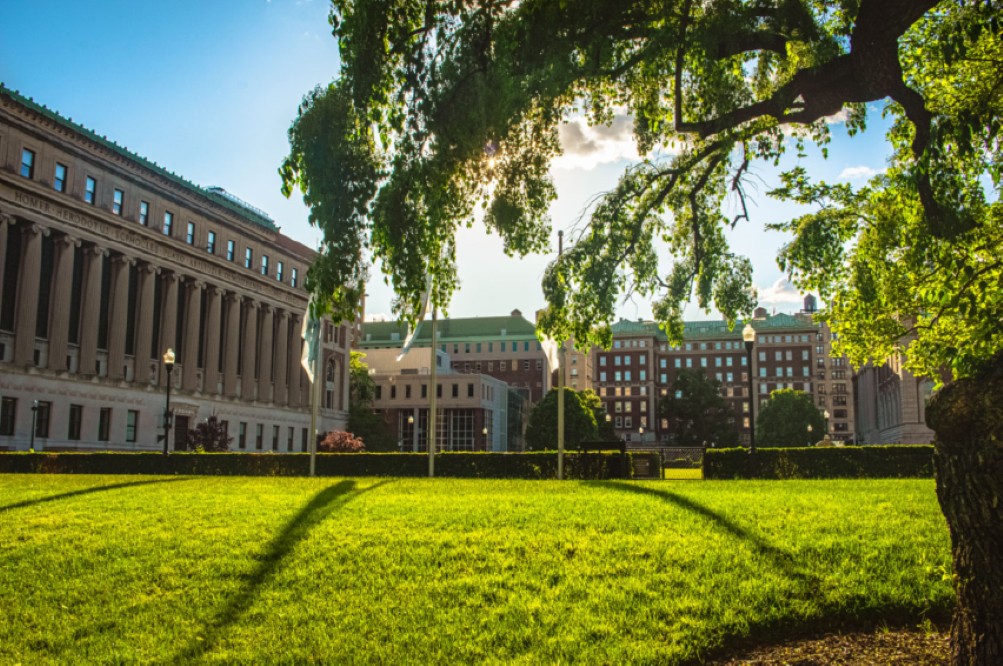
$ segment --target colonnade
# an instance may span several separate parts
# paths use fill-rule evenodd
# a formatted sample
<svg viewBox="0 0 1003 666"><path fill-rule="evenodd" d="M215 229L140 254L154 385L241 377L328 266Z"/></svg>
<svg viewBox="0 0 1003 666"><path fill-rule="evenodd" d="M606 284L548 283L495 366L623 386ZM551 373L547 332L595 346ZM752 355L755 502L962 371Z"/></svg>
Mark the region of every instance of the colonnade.
<svg viewBox="0 0 1003 666"><path fill-rule="evenodd" d="M0 297L14 299L12 364L27 368L41 365L51 372L95 376L142 385L166 383L167 377L159 357L168 348L175 349L177 367L173 376L182 391L299 408L308 405L305 374L300 366L302 305L285 306L263 301L256 295L211 282L204 276L192 275L96 245L0 212L0 259L6 259L13 234L19 234L19 264L16 276L0 269ZM46 236L52 237L50 271L43 271L43 243ZM75 348L77 367L69 367ZM5 277L16 279L16 285L4 284ZM129 359L133 370L128 377Z"/></svg>

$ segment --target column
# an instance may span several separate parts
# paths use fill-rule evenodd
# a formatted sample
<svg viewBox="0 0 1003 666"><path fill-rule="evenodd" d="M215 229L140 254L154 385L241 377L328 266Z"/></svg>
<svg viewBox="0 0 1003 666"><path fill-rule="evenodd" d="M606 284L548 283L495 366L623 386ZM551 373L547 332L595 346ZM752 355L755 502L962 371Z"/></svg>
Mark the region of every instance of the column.
<svg viewBox="0 0 1003 666"><path fill-rule="evenodd" d="M124 380L125 350L128 310L129 270L134 261L122 255L117 255L111 259L111 274L108 343L108 378L114 380Z"/></svg>
<svg viewBox="0 0 1003 666"><path fill-rule="evenodd" d="M274 383L273 402L278 405L287 405L288 398L287 377L288 339L289 318L287 312L279 309L276 314L278 318L277 339L273 352L274 356L273 362L275 379Z"/></svg>
<svg viewBox="0 0 1003 666"><path fill-rule="evenodd" d="M6 213L0 212L0 264L5 263L7 253L8 233L14 223L14 217ZM4 271L0 269L0 302L2 302L4 291Z"/></svg>
<svg viewBox="0 0 1003 666"><path fill-rule="evenodd" d="M272 372L273 340L273 316L274 308L263 304L261 310L261 338L259 344L258 368L259 372L258 383L258 401L263 402L273 402L273 392L271 376Z"/></svg>
<svg viewBox="0 0 1003 666"><path fill-rule="evenodd" d="M257 399L257 383L256 376L258 351L257 344L258 313L260 305L257 301L248 299L245 304L246 314L246 321L243 340L241 341L243 349L241 375L241 400L248 402Z"/></svg>
<svg viewBox="0 0 1003 666"><path fill-rule="evenodd" d="M238 363L238 352L240 341L240 296L230 291L226 296L226 330L224 354L224 392L227 396L238 397L237 369Z"/></svg>
<svg viewBox="0 0 1003 666"><path fill-rule="evenodd" d="M34 356L38 309L43 229L39 226L31 223L21 225L22 239L21 266L18 281L15 327L14 362L18 366L30 367L34 365Z"/></svg>
<svg viewBox="0 0 1003 666"><path fill-rule="evenodd" d="M300 361L302 352L301 347L302 342L301 335L301 316L297 314L290 315L291 323L291 328L287 359L288 397L288 405L295 408L300 406L300 376L302 372Z"/></svg>
<svg viewBox="0 0 1003 666"><path fill-rule="evenodd" d="M71 307L72 281L75 249L80 242L63 234L54 240L54 256L53 267L49 324L48 369L58 372L65 372L67 368L67 355L69 319Z"/></svg>
<svg viewBox="0 0 1003 666"><path fill-rule="evenodd" d="M162 304L162 309L160 339L160 348L157 355L158 360L162 359L162 354L168 349L174 349L177 356L176 341L178 292L180 277L177 273L166 273L162 276L164 283L164 296ZM161 362L161 376L160 385L166 386L167 373Z"/></svg>
<svg viewBox="0 0 1003 666"><path fill-rule="evenodd" d="M208 285L206 295L208 299L207 306L207 321L205 329L206 340L205 345L205 365L203 373L203 392L212 395L218 394L219 368L219 355L221 307L221 289L214 285Z"/></svg>
<svg viewBox="0 0 1003 666"><path fill-rule="evenodd" d="M198 356L200 337L200 321L203 283L195 280L188 280L186 284L185 303L185 333L183 343L183 352L181 356L182 368L182 389L191 392L196 390L197 386Z"/></svg>
<svg viewBox="0 0 1003 666"><path fill-rule="evenodd" d="M150 371L151 349L153 342L153 332L156 278L157 271L156 267L150 264L142 264L138 270L138 299L134 364L134 377L136 382L142 384L148 384L150 379Z"/></svg>
<svg viewBox="0 0 1003 666"><path fill-rule="evenodd" d="M78 373L85 375L93 375L97 374L96 362L97 358L97 344L101 298L101 286L103 266L103 259L107 251L96 246L90 246L83 251L84 262L80 325L80 349Z"/></svg>

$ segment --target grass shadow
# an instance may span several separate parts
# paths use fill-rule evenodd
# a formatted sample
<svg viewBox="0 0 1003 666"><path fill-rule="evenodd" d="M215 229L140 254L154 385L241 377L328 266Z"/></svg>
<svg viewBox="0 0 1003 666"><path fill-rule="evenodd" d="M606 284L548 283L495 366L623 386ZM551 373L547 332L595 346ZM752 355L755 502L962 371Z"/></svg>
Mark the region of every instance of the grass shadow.
<svg viewBox="0 0 1003 666"><path fill-rule="evenodd" d="M42 504L100 492L153 484L192 480L194 477L180 477L176 478L155 479L140 481L132 481L92 487L24 501L2 506L0 506L0 512L8 510L36 506Z"/></svg>
<svg viewBox="0 0 1003 666"><path fill-rule="evenodd" d="M703 664L706 660L727 657L739 659L746 650L789 640L817 637L834 632L857 631L872 631L879 628L915 628L918 623L928 620L943 626L949 625L951 616L950 607L888 604L879 607L863 608L866 600L861 599L856 608L832 608L820 617L799 619L785 618L778 621L754 621L749 624L747 636L725 636L722 644L684 664ZM798 565L793 555L723 515L691 499L670 491L611 481L596 481L588 484L618 491L649 496L694 513L710 521L735 538L748 542L756 554L769 562L777 570L796 581L804 594L812 594L822 582L821 577L806 571Z"/></svg>
<svg viewBox="0 0 1003 666"><path fill-rule="evenodd" d="M173 663L194 661L211 650L228 627L234 624L251 606L260 589L279 568L282 562L299 542L303 540L314 526L321 522L336 509L362 494L373 490L391 481L384 481L359 491L354 480L343 480L319 492L294 516L288 521L280 533L272 539L259 559L260 563L254 571L249 574L240 591L234 595L213 620L206 625L205 636L194 641L169 661Z"/></svg>

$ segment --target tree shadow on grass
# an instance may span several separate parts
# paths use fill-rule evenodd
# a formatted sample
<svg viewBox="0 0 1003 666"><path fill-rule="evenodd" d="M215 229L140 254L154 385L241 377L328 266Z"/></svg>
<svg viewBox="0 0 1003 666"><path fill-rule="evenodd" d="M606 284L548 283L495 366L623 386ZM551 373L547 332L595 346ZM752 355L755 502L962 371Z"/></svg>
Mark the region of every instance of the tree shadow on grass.
<svg viewBox="0 0 1003 666"><path fill-rule="evenodd" d="M195 640L173 658L169 663L183 663L193 661L211 651L225 631L239 619L252 605L260 590L270 577L280 568L283 561L300 541L305 539L312 528L324 520L335 510L363 493L371 491L390 482L383 481L367 488L357 490L355 481L344 480L322 490L291 519L286 524L282 530L266 547L263 554L259 557L260 563L247 577L241 588L205 628L205 635Z"/></svg>
<svg viewBox="0 0 1003 666"><path fill-rule="evenodd" d="M855 601L851 599L845 600L842 606L823 610L821 616L810 618L778 618L774 620L754 619L748 626L746 636L725 636L722 644L714 647L707 653L683 662L687 664L701 664L710 659L730 655L739 659L746 650L763 645L770 645L779 641L815 637L831 633L850 631L872 631L876 628L915 628L918 623L929 620L946 627L950 621L950 607L930 606L896 602L869 606L870 599L862 598ZM806 571L798 565L793 555L719 513L691 499L667 490L660 490L621 482L597 481L589 485L630 493L650 496L708 519L729 534L750 544L756 554L770 562L774 568L796 581L802 593L813 594L823 582L821 577Z"/></svg>
<svg viewBox="0 0 1003 666"><path fill-rule="evenodd" d="M14 509L23 508L95 493L125 488L154 484L193 480L192 477L176 477L178 478L156 479L124 482L92 487L18 502L0 507L0 512Z"/></svg>

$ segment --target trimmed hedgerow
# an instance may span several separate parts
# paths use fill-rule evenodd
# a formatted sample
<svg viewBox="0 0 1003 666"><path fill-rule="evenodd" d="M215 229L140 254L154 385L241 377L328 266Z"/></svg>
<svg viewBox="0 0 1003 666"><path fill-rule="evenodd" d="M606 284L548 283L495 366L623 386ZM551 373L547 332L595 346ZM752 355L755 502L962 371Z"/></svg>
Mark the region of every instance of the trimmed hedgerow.
<svg viewBox="0 0 1003 666"><path fill-rule="evenodd" d="M802 448L774 448L758 449L753 456L744 448L708 449L703 458L704 479L815 479L838 478L928 478L933 476L933 445L901 446L888 446L818 447Z"/></svg>
<svg viewBox="0 0 1003 666"><path fill-rule="evenodd" d="M309 455L301 453L200 453L180 452L167 455L149 452L80 452L38 453L0 453L0 473L105 474L151 474L238 476L306 476L309 472ZM450 452L436 455L435 476L463 478L511 478L538 479L557 478L557 452L504 453ZM337 454L317 453L316 472L318 476L371 476L422 477L428 475L428 459L425 453L375 453ZM617 453L597 453L579 454L570 452L565 455L566 478L591 479L632 478L631 458Z"/></svg>

